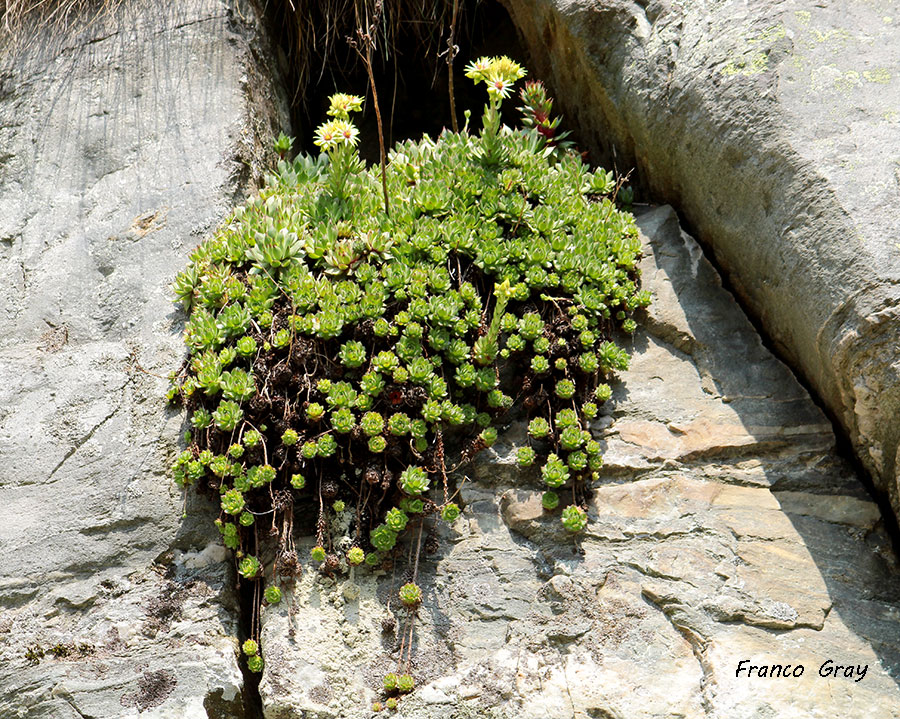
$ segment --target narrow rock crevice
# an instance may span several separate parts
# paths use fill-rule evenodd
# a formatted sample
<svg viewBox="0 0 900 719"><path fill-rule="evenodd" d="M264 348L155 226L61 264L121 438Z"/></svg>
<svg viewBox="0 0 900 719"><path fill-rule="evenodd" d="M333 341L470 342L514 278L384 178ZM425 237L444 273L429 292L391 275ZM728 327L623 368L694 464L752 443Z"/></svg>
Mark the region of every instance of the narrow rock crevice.
<svg viewBox="0 0 900 719"><path fill-rule="evenodd" d="M710 641L699 635L691 628L675 619L671 610L671 604L647 589L643 589L641 594L649 604L662 613L672 626L684 639L689 645L701 671L701 678L699 688L699 693L702 707L708 717L713 717L717 715L713 704L715 679L713 667L706 654Z"/></svg>
<svg viewBox="0 0 900 719"><path fill-rule="evenodd" d="M868 495L880 510L885 531L890 538L894 552L900 556L900 523L892 507L888 493L877 487L871 474L859 458L850 435L834 412L823 399L805 375L803 371L774 339L760 318L737 291L727 272L718 261L708 242L689 221L678 206L673 206L687 232L697 238L706 259L713 267L721 280L723 289L731 295L755 330L765 349L785 365L812 401L822 412L830 423L835 440L836 454L850 465Z"/></svg>
<svg viewBox="0 0 900 719"><path fill-rule="evenodd" d="M244 715L238 719L264 719L264 706L259 690L262 673L255 673L250 671L247 666L246 658L241 654L238 658L238 663L243 676L243 703ZM252 620L254 612L255 586L246 582L238 582L237 591L239 606L239 620L240 634L238 638L239 645L252 636Z"/></svg>
<svg viewBox="0 0 900 719"><path fill-rule="evenodd" d="M426 31L442 40L424 49L419 21L404 16L401 3L388 3L386 22L397 23L397 31L391 47L384 47L384 36L373 54L375 80L384 121L386 147L408 138L419 139L424 133L436 138L444 128L451 126L449 96L445 56L447 28L436 24ZM264 9L276 44L285 61L287 95L291 100L291 117L296 136L294 148L315 154L319 151L312 143L312 129L324 117L328 96L335 92L348 92L371 97L368 78L362 64L350 49L346 37L334 38L332 44L320 41L307 57L299 55L310 48L296 49L292 28L283 18L298 14L294 4L284 0L269 0ZM506 54L528 65L529 53L520 42L509 14L499 1L460 0L455 42L458 48L454 65L455 99L459 125L464 123L463 111L472 110L472 125L480 123L481 93L464 75L464 65L480 56ZM378 140L373 108L369 100L359 121L361 155L369 162L378 162ZM310 74L307 84L302 84L298 66L305 62L318 69ZM443 3L433 3L436 11ZM341 21L331 21L336 27Z"/></svg>

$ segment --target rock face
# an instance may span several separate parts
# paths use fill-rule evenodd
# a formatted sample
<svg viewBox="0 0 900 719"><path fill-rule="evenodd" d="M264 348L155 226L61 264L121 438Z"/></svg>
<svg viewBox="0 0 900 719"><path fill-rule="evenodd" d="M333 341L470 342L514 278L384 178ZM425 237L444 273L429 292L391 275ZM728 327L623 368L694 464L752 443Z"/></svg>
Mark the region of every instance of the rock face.
<svg viewBox="0 0 900 719"><path fill-rule="evenodd" d="M164 377L182 361L181 318L171 307L167 286L189 252L246 190L266 165L262 144L286 123L277 76L256 11L236 0L204 0L151 10L134 3L61 40L48 36L20 54L7 46L0 70L0 481L4 569L0 577L0 716L18 719L217 719L365 717L384 673L395 668L406 624L393 596L407 578L402 560L391 573L324 580L309 566L281 604L265 608L261 617L265 666L257 698L246 686L236 658L240 613L229 563L210 522L216 510L189 496L191 520L178 520L182 500L165 474L183 428L181 415L163 407ZM876 508L835 450L831 427L784 365L769 354L696 245L665 206L639 218L645 236L644 283L656 296L642 329L628 342L634 358L609 410L592 428L605 447L606 471L593 496L588 530L575 542L541 506L537 480L515 469L514 450L525 434L516 421L459 486L465 511L452 527L438 527L435 551L422 556L418 578L426 595L412 634L417 691L403 701L400 716L415 719L651 718L868 717L887 719L900 715L900 585L897 564ZM804 673L789 679L736 675L743 659L750 665L803 665ZM819 676L836 664L854 668L850 676ZM297 536L297 551L308 557L309 541Z"/></svg>
<svg viewBox="0 0 900 719"><path fill-rule="evenodd" d="M525 433L518 422L480 460L460 491L466 509L451 528L439 528L438 551L422 559L419 578L426 599L414 628L416 692L401 702L403 717L430 719L446 716L539 719L550 717L841 717L862 715L889 719L900 714L900 628L896 621L900 591L896 563L877 510L835 450L831 426L784 365L765 348L692 239L681 231L672 210L663 206L638 219L645 236L644 285L654 292L648 326L634 338L632 365L616 392L614 413L600 419L593 431L604 441L607 469L593 499L588 530L577 543L561 529L557 515L542 511L537 480L516 469L513 450ZM385 672L396 670L405 614L391 599L407 577L400 561L392 573L374 577L364 569L334 582L306 570L287 602L264 610L262 640L267 662L260 690L266 718L363 716ZM734 675L745 658L752 665L803 665L803 675L785 680ZM864 680L818 675L826 661L867 668ZM307 557L311 543L298 538L298 552ZM383 620L395 614L395 629L384 633Z"/></svg>
<svg viewBox="0 0 900 719"><path fill-rule="evenodd" d="M285 110L259 16L244 2L208 1L168 4L125 3L116 13L63 36L42 30L28 49L0 45L0 481L4 567L0 575L0 717L40 719L147 717L244 717L243 679L234 655L238 616L230 567L205 511L199 525L179 520L182 499L165 475L181 434L181 416L164 408L165 376L183 361L180 322L167 287L191 250L271 161L262 149L285 124Z"/></svg>
<svg viewBox="0 0 900 719"><path fill-rule="evenodd" d="M597 157L624 172L636 166L640 182L653 195L675 205L714 254L738 293L789 362L808 380L849 434L862 461L900 514L897 448L900 441L900 352L896 339L900 309L900 219L896 209L900 191L900 59L900 3L895 1L831 0L824 2L727 0L715 3L618 0L503 0L532 54L536 71L551 81L563 109Z"/></svg>

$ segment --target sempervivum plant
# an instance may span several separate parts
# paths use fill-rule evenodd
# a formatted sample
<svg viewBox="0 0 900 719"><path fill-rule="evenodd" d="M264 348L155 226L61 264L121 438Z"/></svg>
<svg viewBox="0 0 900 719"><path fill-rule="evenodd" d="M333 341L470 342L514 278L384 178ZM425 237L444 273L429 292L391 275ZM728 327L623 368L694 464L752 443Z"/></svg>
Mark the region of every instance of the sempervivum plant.
<svg viewBox="0 0 900 719"><path fill-rule="evenodd" d="M422 592L420 587L414 583L407 583L400 588L399 593L399 599L404 606L411 609L417 608L422 603Z"/></svg>
<svg viewBox="0 0 900 719"><path fill-rule="evenodd" d="M398 551L407 537L421 542L424 525L461 516L447 474L499 440L497 426L510 407L517 403L528 420L528 444L515 454L524 481L544 484L543 504L571 533L584 529L587 488L603 461L587 427L611 393L607 378L628 366L628 354L612 340L615 328L634 330L633 313L650 300L638 287L636 262L641 251L634 220L614 204L612 175L589 169L577 154L567 152L544 87L530 83L522 95L525 128L513 129L501 123L500 106L526 71L506 57L478 59L465 74L488 90L481 132L450 132L396 145L383 174L360 160L352 114L361 108L362 98L342 94L332 97L327 120L314 132L319 154L288 159L291 138L278 138L278 168L258 195L233 211L216 233L197 248L173 288L189 314L184 337L191 356L166 395L190 412L190 446L172 466L176 482L214 495L222 511L217 523L226 546L234 550L238 572L271 605L281 597L275 586L300 571L290 530L295 507L315 516L316 545L309 556L326 575L420 554ZM421 602L415 567L399 598L410 608ZM392 691L412 690L408 656L402 660ZM340 525L351 542L338 544L329 528ZM247 655L251 671L262 670L261 654Z"/></svg>

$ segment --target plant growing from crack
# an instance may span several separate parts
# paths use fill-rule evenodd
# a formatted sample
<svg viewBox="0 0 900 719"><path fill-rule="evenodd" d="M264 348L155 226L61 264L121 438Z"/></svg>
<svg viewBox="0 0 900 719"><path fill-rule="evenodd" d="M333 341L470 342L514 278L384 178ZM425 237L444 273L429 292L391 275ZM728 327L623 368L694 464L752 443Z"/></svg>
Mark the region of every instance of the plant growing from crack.
<svg viewBox="0 0 900 719"><path fill-rule="evenodd" d="M604 170L591 171L559 141L546 92L531 82L522 92L526 127L516 130L501 124L500 103L526 71L508 58L481 58L466 68L468 76L489 89L481 134L454 132L396 144L383 170L365 166L356 150L358 131L349 117L361 108L362 98L344 94L332 96L328 119L314 133L320 154L287 160L291 138L279 137L276 148L282 158L261 193L233 211L219 230L192 253L190 264L174 281L175 295L189 313L184 338L191 354L166 395L184 405L190 416L190 444L171 469L177 483L215 496L222 512L216 522L226 546L234 551L237 572L254 591L252 630L243 653L252 672L264 667L259 642L259 607L278 603L306 560L296 554L293 525L295 508L305 507L316 516L316 543L308 558L326 575L375 568L399 558L402 545L411 543L411 574L395 595L405 611L397 670L384 677L384 691L395 696L412 690L411 660L416 613L424 599L417 577L422 537L436 521L455 522L461 514L453 473L498 440L498 430L513 407L527 418L528 442L514 454L524 482L543 482L542 506L573 535L587 527L586 502L603 460L588 425L612 394L606 378L627 367L628 354L612 340L614 329L634 330L633 313L651 299L638 286L639 241L633 220L607 196L617 188ZM336 541L335 525L349 541Z"/></svg>

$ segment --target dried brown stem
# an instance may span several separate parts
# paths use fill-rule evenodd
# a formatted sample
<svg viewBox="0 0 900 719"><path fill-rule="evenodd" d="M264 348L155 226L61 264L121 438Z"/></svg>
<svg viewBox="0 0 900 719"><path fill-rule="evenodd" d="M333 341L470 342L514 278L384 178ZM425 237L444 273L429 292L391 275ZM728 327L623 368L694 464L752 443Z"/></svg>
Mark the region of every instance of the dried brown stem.
<svg viewBox="0 0 900 719"><path fill-rule="evenodd" d="M358 41L349 38L349 43L359 55L365 65L372 94L375 111L379 142L381 174L385 213L390 216L389 200L386 176L386 154L383 125L372 63L372 52L376 45L376 34L383 12L383 0L376 0L371 21L367 23L365 31L360 27L356 30Z"/></svg>
<svg viewBox="0 0 900 719"><path fill-rule="evenodd" d="M458 127L455 100L453 68L453 62L456 53L455 38L455 34L459 0L454 0L449 31L449 35L447 53L448 79L448 85L450 106L451 126L454 133L458 133Z"/></svg>

